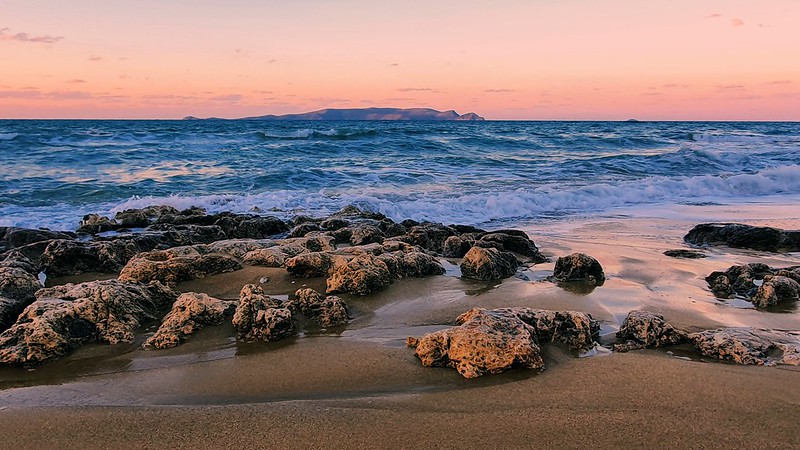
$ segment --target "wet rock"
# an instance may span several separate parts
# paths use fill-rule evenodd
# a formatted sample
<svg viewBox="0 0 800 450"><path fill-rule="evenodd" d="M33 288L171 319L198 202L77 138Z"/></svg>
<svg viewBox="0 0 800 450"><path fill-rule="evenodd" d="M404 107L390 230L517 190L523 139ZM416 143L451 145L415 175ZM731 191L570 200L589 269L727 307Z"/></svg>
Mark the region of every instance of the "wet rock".
<svg viewBox="0 0 800 450"><path fill-rule="evenodd" d="M115 230L122 227L115 221L113 221L107 217L96 214L89 214L84 216L79 225L78 232L84 233L95 234Z"/></svg>
<svg viewBox="0 0 800 450"><path fill-rule="evenodd" d="M664 255L669 257L687 259L697 259L706 258L707 255L699 251L694 250L678 249L668 250L663 252Z"/></svg>
<svg viewBox="0 0 800 450"><path fill-rule="evenodd" d="M555 265L553 279L557 281L585 281L597 285L603 285L605 278L604 273L601 265L596 259L588 255L581 253L574 253L564 257L559 257Z"/></svg>
<svg viewBox="0 0 800 450"><path fill-rule="evenodd" d="M644 348L661 347L680 344L687 339L686 334L677 330L664 320L662 315L644 311L637 310L629 312L616 336L624 342L613 346L615 351L625 351Z"/></svg>
<svg viewBox="0 0 800 450"><path fill-rule="evenodd" d="M320 223L320 227L324 230L329 231L335 231L349 226L350 224L349 220L338 218L331 218L326 220L325 220Z"/></svg>
<svg viewBox="0 0 800 450"><path fill-rule="evenodd" d="M309 233L317 231L321 231L321 227L315 223L309 222L305 222L298 225L291 229L288 236L291 238L302 237Z"/></svg>
<svg viewBox="0 0 800 450"><path fill-rule="evenodd" d="M242 340L249 341L276 341L291 336L295 330L291 312L288 308L282 306L281 302L266 295L260 287L253 285L245 285L241 291L239 303L233 317L233 325L237 332L237 337Z"/></svg>
<svg viewBox="0 0 800 450"><path fill-rule="evenodd" d="M516 230L499 230L501 231L487 233L480 237L476 245L481 246L481 243L488 243L497 244L501 250L513 252L526 257L530 258L533 262L538 263L547 261L547 258L542 255L532 240L523 232Z"/></svg>
<svg viewBox="0 0 800 450"><path fill-rule="evenodd" d="M502 251L492 248L473 247L465 256L461 265L462 277L480 280L495 280L509 277L515 274L519 263L516 258L512 253Z"/></svg>
<svg viewBox="0 0 800 450"><path fill-rule="evenodd" d="M207 247L210 252L228 255L241 260L248 253L259 250L278 246L280 241L269 239L227 239L208 244Z"/></svg>
<svg viewBox="0 0 800 450"><path fill-rule="evenodd" d="M157 282L146 284L108 280L76 284L69 284L52 288L40 289L37 293L37 300L26 308L12 327L0 334L0 362L12 365L32 366L57 358L88 342L115 344L132 341L136 330L144 320L155 320L158 310L172 303L178 294Z"/></svg>
<svg viewBox="0 0 800 450"><path fill-rule="evenodd" d="M459 316L456 320L458 326L425 335L421 338L408 338L407 345L417 348L415 352L425 366L453 367L466 378L472 378L488 373L497 373L517 366L540 370L544 368L539 345L548 342L560 342L575 350L586 350L593 347L599 332L599 323L588 314L569 311L552 311L529 308L505 308L489 310L475 308Z"/></svg>
<svg viewBox="0 0 800 450"><path fill-rule="evenodd" d="M341 261L331 268L326 290L327 294L345 292L358 295L363 295L382 290L392 282L392 277L385 262L369 254L362 254L355 257L345 262Z"/></svg>
<svg viewBox="0 0 800 450"><path fill-rule="evenodd" d="M299 246L274 246L268 248L251 251L244 255L243 262L249 265L271 267L285 267L286 261L300 254L308 252L308 250Z"/></svg>
<svg viewBox="0 0 800 450"><path fill-rule="evenodd" d="M296 227L305 224L316 224L322 220L308 216L302 215L298 215L290 219L289 223L292 227Z"/></svg>
<svg viewBox="0 0 800 450"><path fill-rule="evenodd" d="M406 234L407 230L404 226L391 220L387 218L380 221L378 227L383 234L387 238L400 236Z"/></svg>
<svg viewBox="0 0 800 450"><path fill-rule="evenodd" d="M195 225L191 224L185 225L161 224L156 224L148 227L142 232L128 235L121 237L124 239L131 239L135 241L143 251L147 251L155 249L164 249L177 246L212 243L213 242L226 239L226 235L221 227L214 225Z"/></svg>
<svg viewBox="0 0 800 450"><path fill-rule="evenodd" d="M800 300L800 283L791 278L777 275L769 275L764 278L763 284L757 290L751 301L755 306L764 307L770 306L785 302L795 302Z"/></svg>
<svg viewBox="0 0 800 450"><path fill-rule="evenodd" d="M298 255L285 261L285 265L287 270L292 276L300 278L312 278L326 276L330 270L336 258L328 252L310 252Z"/></svg>
<svg viewBox="0 0 800 450"><path fill-rule="evenodd" d="M115 213L115 220L123 226L127 228L142 228L157 222L163 216L176 216L180 214L178 210L171 206L159 205L155 205L139 209L129 209Z"/></svg>
<svg viewBox="0 0 800 450"><path fill-rule="evenodd" d="M690 334L689 337L695 346L703 355L713 358L748 365L774 365L779 364L800 365L800 331L786 332L773 330L752 328L725 328L716 330L711 330Z"/></svg>
<svg viewBox="0 0 800 450"><path fill-rule="evenodd" d="M499 373L514 367L543 370L544 364L537 341L535 329L515 315L505 311L487 310L472 310L457 319L458 326L428 334L418 339L409 337L407 344L415 349L415 354L425 367L454 367L464 378L473 378L489 373Z"/></svg>
<svg viewBox="0 0 800 450"><path fill-rule="evenodd" d="M378 227L367 225L362 225L360 226L350 226L351 230L349 240L350 244L355 246L364 245L372 243L382 243L385 237Z"/></svg>
<svg viewBox="0 0 800 450"><path fill-rule="evenodd" d="M15 250L13 250L6 253L0 261L0 267L16 268L21 269L29 273L34 274L38 272L36 265L22 253Z"/></svg>
<svg viewBox="0 0 800 450"><path fill-rule="evenodd" d="M242 220L230 230L225 233L232 238L251 238L256 239L265 238L290 231L288 225L276 217L270 216L257 216Z"/></svg>
<svg viewBox="0 0 800 450"><path fill-rule="evenodd" d="M344 207L335 213L331 215L331 218L361 219L367 219L380 221L387 217L381 213L364 210L352 205L349 205Z"/></svg>
<svg viewBox="0 0 800 450"><path fill-rule="evenodd" d="M0 265L0 331L4 330L14 323L24 308L34 301L36 292L42 287L39 282L37 277L31 272L26 269L26 261L10 260L6 259Z"/></svg>
<svg viewBox="0 0 800 450"><path fill-rule="evenodd" d="M30 229L15 227L0 227L0 254L13 249L38 243L42 249L46 246L46 242L56 239L73 239L76 237L75 233L65 232L58 232L45 229ZM41 254L41 250L37 253Z"/></svg>
<svg viewBox="0 0 800 450"><path fill-rule="evenodd" d="M695 226L684 238L686 242L698 245L726 245L733 248L744 248L774 252L783 251L789 252L800 251L800 240L796 239L800 236L799 231L787 231L770 227L762 227L733 223L708 223Z"/></svg>
<svg viewBox="0 0 800 450"><path fill-rule="evenodd" d="M800 266L798 267L792 267L788 268L780 269L775 272L775 275L780 276L787 277L792 279L800 284Z"/></svg>
<svg viewBox="0 0 800 450"><path fill-rule="evenodd" d="M163 319L161 325L154 335L147 339L143 346L150 348L165 349L177 346L185 342L190 335L208 325L221 325L225 317L232 315L239 302L220 300L201 293L188 292L181 294L173 304L171 310Z"/></svg>
<svg viewBox="0 0 800 450"><path fill-rule="evenodd" d="M46 247L40 259L40 265L45 273L50 277L73 275L90 272L107 273L118 273L130 259L141 250L135 242L128 240L123 240L88 242L69 240L52 240Z"/></svg>
<svg viewBox="0 0 800 450"><path fill-rule="evenodd" d="M473 246L475 243L475 239L461 236L450 236L444 241L442 253L444 257L451 258L463 258L466 254Z"/></svg>
<svg viewBox="0 0 800 450"><path fill-rule="evenodd" d="M755 294L757 287L754 282L755 281L773 273L772 269L767 265L759 263L750 263L752 264L730 266L725 272L714 272L705 278L716 298L733 298L736 294L751 297Z"/></svg>
<svg viewBox="0 0 800 450"><path fill-rule="evenodd" d="M439 261L435 257L419 251L395 251L393 252L388 252L378 255L378 259L384 262L393 278L402 278L415 277L420 278L424 277L444 274L446 271Z"/></svg>
<svg viewBox="0 0 800 450"><path fill-rule="evenodd" d="M167 283L172 283L206 277L206 276L238 270L242 268L241 264L235 259L229 256L213 253L205 245L196 245L141 253L132 258L120 272L119 279L123 281L140 281L144 282L155 280Z"/></svg>
<svg viewBox="0 0 800 450"><path fill-rule="evenodd" d="M424 223L412 226L406 226L404 221L402 223L408 230L405 235L397 237L397 239L423 248L440 254L443 250L445 240L449 237L457 234L452 228L436 223Z"/></svg>
<svg viewBox="0 0 800 450"><path fill-rule="evenodd" d="M331 327L346 324L348 320L346 305L342 299L337 296L324 296L310 288L299 289L295 293L295 304L297 309L306 317L317 322L321 327Z"/></svg>

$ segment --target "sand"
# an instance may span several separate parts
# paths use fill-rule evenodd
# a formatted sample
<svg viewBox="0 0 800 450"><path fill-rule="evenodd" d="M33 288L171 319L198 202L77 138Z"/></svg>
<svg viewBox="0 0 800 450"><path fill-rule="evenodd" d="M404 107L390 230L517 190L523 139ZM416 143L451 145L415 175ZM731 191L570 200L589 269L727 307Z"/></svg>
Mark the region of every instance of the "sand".
<svg viewBox="0 0 800 450"><path fill-rule="evenodd" d="M707 250L708 259L684 260L662 256L664 250L685 247L680 238L697 222L719 220L799 228L794 207L758 204L741 206L688 206L670 211L617 211L613 216L529 224L525 228L544 252L552 257L582 250L601 261L609 280L592 291L568 292L544 279L552 270L552 263L541 264L499 284L460 280L456 266L449 266L445 276L399 281L381 293L361 298L346 297L353 319L347 326L323 332L306 323L300 335L277 343L236 343L230 324L204 329L179 348L150 352L139 348L146 334L130 345L106 346L90 345L61 360L32 371L0 369L0 433L12 439L14 448L70 447L291 448L455 448L698 447L793 448L800 446L797 421L800 416L800 371L791 367L748 367L709 361L687 347L580 358L555 344L545 347L546 370L541 373L519 370L467 381L450 369L422 368L403 339L449 326L457 315L473 307L527 306L585 311L603 321L603 339L610 339L629 310L641 308L662 313L674 325L688 331L726 326L752 326L800 330L798 305L789 305L773 310L757 310L744 300L722 301L712 298L703 276L734 264L759 261L775 266L799 264L798 254L777 254L720 248ZM251 268L179 285L180 289L201 291L224 298L233 298L242 284L269 278L263 285L272 295L285 296L304 284L320 289L325 280L291 280L281 269Z"/></svg>

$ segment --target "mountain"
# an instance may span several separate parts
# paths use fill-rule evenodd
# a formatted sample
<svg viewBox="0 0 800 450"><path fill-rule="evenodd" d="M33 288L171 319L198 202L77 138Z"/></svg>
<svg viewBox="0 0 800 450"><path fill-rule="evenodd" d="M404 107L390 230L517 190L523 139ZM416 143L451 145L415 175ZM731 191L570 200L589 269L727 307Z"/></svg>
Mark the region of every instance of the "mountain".
<svg viewBox="0 0 800 450"><path fill-rule="evenodd" d="M485 119L475 113L468 113L461 115L452 110L442 112L437 110L426 108L359 108L355 109L324 109L307 113L280 115L271 115L248 117L238 120L263 120L286 121L307 121L326 120L330 121L353 120L378 120L419 121L481 121ZM189 116L183 120L197 120L197 117Z"/></svg>

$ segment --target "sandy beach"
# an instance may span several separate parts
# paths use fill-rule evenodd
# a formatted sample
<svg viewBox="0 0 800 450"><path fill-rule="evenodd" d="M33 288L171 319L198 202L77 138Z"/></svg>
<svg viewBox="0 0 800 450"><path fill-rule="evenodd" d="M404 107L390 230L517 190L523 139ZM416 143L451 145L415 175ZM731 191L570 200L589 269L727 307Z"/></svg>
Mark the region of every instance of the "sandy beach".
<svg viewBox="0 0 800 450"><path fill-rule="evenodd" d="M706 249L705 259L679 259L663 256L664 249L687 248L681 237L696 223L711 219L790 228L799 222L790 205L756 204L741 206L684 206L659 216L645 210L617 211L610 216L542 223L524 228L544 253L552 258L578 250L597 257L608 274L605 284L590 291L569 292L545 279L553 271L553 262L537 264L502 282L479 282L459 278L457 264L446 264L446 275L397 281L384 291L362 297L345 295L352 319L348 325L322 331L307 323L297 336L275 343L237 343L231 323L203 329L179 347L166 350L142 350L146 332L130 344L84 346L65 358L32 370L0 369L0 430L15 437L15 448L65 447L135 448L164 447L197 448L226 447L350 448L467 447L701 447L792 448L800 444L795 422L800 415L799 370L792 366L764 367L740 366L706 359L689 346L582 357L554 343L543 347L547 368L543 373L521 369L467 380L451 369L422 367L404 339L449 327L457 315L473 307L491 308L517 306L588 312L601 322L601 341L610 342L629 310L642 309L660 313L679 330L692 331L722 327L749 326L788 330L800 330L800 314L796 304L770 310L756 309L745 300L718 300L712 296L703 277L734 264L761 262L777 267L798 264L797 254L779 254L717 247ZM263 286L269 294L282 299L304 284L322 290L325 279L293 280L283 269L248 267L242 270L178 284L179 290L202 292L221 298L235 298L242 285L270 278Z"/></svg>

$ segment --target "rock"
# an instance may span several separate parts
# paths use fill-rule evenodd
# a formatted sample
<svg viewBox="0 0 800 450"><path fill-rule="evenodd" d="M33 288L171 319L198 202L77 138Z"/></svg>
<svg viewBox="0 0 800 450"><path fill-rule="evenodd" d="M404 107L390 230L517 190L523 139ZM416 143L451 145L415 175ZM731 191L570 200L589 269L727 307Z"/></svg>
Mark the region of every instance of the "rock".
<svg viewBox="0 0 800 450"><path fill-rule="evenodd" d="M288 272L293 276L301 278L312 278L326 276L333 265L335 259L334 256L326 252L311 252L298 255L285 261L285 265Z"/></svg>
<svg viewBox="0 0 800 450"><path fill-rule="evenodd" d="M325 220L320 223L320 227L324 230L329 231L335 231L349 226L350 222L347 220L339 218L331 218L326 220Z"/></svg>
<svg viewBox="0 0 800 450"><path fill-rule="evenodd" d="M463 258L466 254L473 246L475 242L475 238L469 238L462 236L451 236L444 240L442 254L448 258Z"/></svg>
<svg viewBox="0 0 800 450"><path fill-rule="evenodd" d="M462 277L480 280L493 280L507 278L515 274L519 263L516 258L512 253L500 251L494 248L488 248L474 247L465 255L461 265Z"/></svg>
<svg viewBox="0 0 800 450"><path fill-rule="evenodd" d="M384 262L393 278L402 278L415 277L420 278L424 277L444 274L446 271L439 261L435 257L419 251L395 251L379 254L378 259Z"/></svg>
<svg viewBox="0 0 800 450"><path fill-rule="evenodd" d="M663 252L664 255L669 257L687 259L695 259L706 258L707 255L699 251L694 250L678 249L668 250Z"/></svg>
<svg viewBox="0 0 800 450"><path fill-rule="evenodd" d="M288 236L291 238L302 237L309 233L317 231L321 231L321 227L315 223L305 222L298 225L291 229Z"/></svg>
<svg viewBox="0 0 800 450"><path fill-rule="evenodd" d="M762 227L733 223L709 223L696 225L684 238L686 242L698 245L726 245L733 248L744 248L774 252L782 251L789 252L800 251L800 231L787 231L769 227Z"/></svg>
<svg viewBox="0 0 800 450"><path fill-rule="evenodd" d="M401 222L408 230L405 235L397 237L397 239L423 248L440 254L443 250L445 240L449 237L457 234L452 228L436 223L427 223L411 226L405 225L406 222Z"/></svg>
<svg viewBox="0 0 800 450"><path fill-rule="evenodd" d="M271 239L227 239L225 240L217 241L207 245L207 247L210 252L228 255L238 259L242 259L250 252L273 247L280 245L280 241Z"/></svg>
<svg viewBox="0 0 800 450"><path fill-rule="evenodd" d="M378 227L385 237L395 237L403 235L407 232L406 228L402 225L393 221L387 218L379 221Z"/></svg>
<svg viewBox="0 0 800 450"><path fill-rule="evenodd" d="M242 268L241 264L235 259L229 256L213 253L205 245L199 245L170 248L172 249L147 252L138 254L127 263L120 273L119 280L124 281L139 281L143 282L155 280L167 283L172 283L206 277L206 276L238 270Z"/></svg>
<svg viewBox="0 0 800 450"><path fill-rule="evenodd" d="M705 278L716 298L733 298L736 294L751 297L755 294L757 288L753 280L761 279L773 273L772 269L765 264L756 263L732 266L724 272L714 272Z"/></svg>
<svg viewBox="0 0 800 450"><path fill-rule="evenodd" d="M369 254L356 256L346 262L339 262L332 268L328 280L327 278L327 294L345 292L358 295L364 295L381 290L392 283L392 277L385 262Z"/></svg>
<svg viewBox="0 0 800 450"><path fill-rule="evenodd" d="M116 280L71 284L38 290L37 300L26 308L12 327L0 334L0 363L29 366L40 364L61 356L88 342L114 344L132 341L136 330L144 320L155 320L157 311L173 302L178 297L176 293L157 282L147 284L123 282Z"/></svg>
<svg viewBox="0 0 800 450"><path fill-rule="evenodd" d="M331 327L346 324L348 320L346 305L342 299L336 296L324 296L310 288L299 289L295 293L297 307L304 316L315 321L322 327Z"/></svg>
<svg viewBox="0 0 800 450"><path fill-rule="evenodd" d="M225 317L231 315L234 311L238 302L220 300L201 293L188 292L180 295L174 303L170 311L163 319L161 325L154 335L147 339L143 346L150 348L164 349L181 345L191 334L207 325L221 325Z"/></svg>
<svg viewBox="0 0 800 450"><path fill-rule="evenodd" d="M689 338L695 346L703 355L713 358L748 365L774 365L779 364L800 365L800 331L788 332L764 329L750 328L725 328L716 330L711 330L690 334Z"/></svg>
<svg viewBox="0 0 800 450"><path fill-rule="evenodd" d="M556 281L585 281L597 285L603 285L605 278L604 273L601 265L596 259L588 255L581 253L574 253L564 257L559 257L555 265L553 277Z"/></svg>
<svg viewBox="0 0 800 450"><path fill-rule="evenodd" d="M487 233L480 237L476 245L481 246L482 242L498 244L501 250L510 251L529 258L536 263L544 262L548 259L542 255L532 240L523 232L516 230L499 230L501 231Z"/></svg>
<svg viewBox="0 0 800 450"><path fill-rule="evenodd" d="M297 246L276 246L267 248L255 250L244 254L243 262L248 265L272 267L284 267L287 260L308 251L307 249Z"/></svg>
<svg viewBox="0 0 800 450"><path fill-rule="evenodd" d="M36 243L41 243L56 239L73 239L77 236L73 233L65 232L58 232L45 229L28 229L16 227L0 227L0 253L13 249Z"/></svg>
<svg viewBox="0 0 800 450"><path fill-rule="evenodd" d="M241 291L239 303L233 317L233 325L237 332L237 337L242 340L249 341L257 340L270 342L279 340L292 335L295 329L291 311L287 308L282 306L281 302L266 295L260 287L253 285L245 285Z"/></svg>
<svg viewBox="0 0 800 450"><path fill-rule="evenodd" d="M40 259L40 265L45 273L50 277L56 277L81 274L89 272L106 273L117 273L123 268L127 261L141 251L134 241L126 240L88 242L69 240L52 240L46 247Z"/></svg>
<svg viewBox="0 0 800 450"><path fill-rule="evenodd" d="M353 205L349 205L344 207L335 213L331 215L331 218L363 219L368 219L380 221L387 217L381 213L363 210Z"/></svg>
<svg viewBox="0 0 800 450"><path fill-rule="evenodd" d="M364 245L372 243L382 243L385 237L379 228L368 225L352 226L352 224L349 228L351 231L349 239L350 244L355 246Z"/></svg>
<svg viewBox="0 0 800 450"><path fill-rule="evenodd" d="M14 323L24 308L34 301L36 292L42 287L35 275L19 267L0 266L0 331L4 330Z"/></svg>
<svg viewBox="0 0 800 450"><path fill-rule="evenodd" d="M758 289L755 295L751 300L755 306L762 307L772 306L784 302L795 302L800 300L800 283L791 278L777 275L773 276L770 275L764 278L764 282Z"/></svg>
<svg viewBox="0 0 800 450"><path fill-rule="evenodd" d="M677 330L664 320L662 315L644 311L637 310L629 312L616 336L623 341L623 344L617 344L613 347L615 351L625 351L644 348L661 347L680 344L687 339L686 334Z"/></svg>
<svg viewBox="0 0 800 450"><path fill-rule="evenodd" d="M594 346L594 341L599 334L599 323L585 313L566 311L551 311L528 308L505 308L490 310L474 308L455 319L458 326L425 335L421 338L408 338L407 345L416 348L415 353L424 366L453 367L466 378L472 378L488 373L497 373L517 366L540 370L544 368L539 346L545 342L560 342L575 350L586 350Z"/></svg>
<svg viewBox="0 0 800 450"><path fill-rule="evenodd" d="M775 275L780 276L787 277L792 279L800 284L800 266L796 267L793 267L781 269L775 272Z"/></svg>
<svg viewBox="0 0 800 450"><path fill-rule="evenodd" d="M113 221L107 217L96 214L89 214L84 216L79 225L78 232L84 233L95 234L103 232L115 230L122 227L115 221Z"/></svg>
<svg viewBox="0 0 800 450"><path fill-rule="evenodd" d="M232 238L252 238L256 239L265 238L290 231L288 225L276 217L270 216L257 216L242 220L234 227L225 233Z"/></svg>
<svg viewBox="0 0 800 450"><path fill-rule="evenodd" d="M180 214L178 210L170 206L156 205L147 207L140 209L129 209L115 213L115 220L123 226L127 228L142 228L158 221L163 216L176 216Z"/></svg>
<svg viewBox="0 0 800 450"><path fill-rule="evenodd" d="M454 367L464 378L473 378L489 373L497 373L516 367L543 370L544 364L533 327L519 319L516 315L500 311L486 310L473 310L457 318L458 326L428 334L418 339L410 337L407 341L408 345L415 348L415 354L425 367Z"/></svg>

